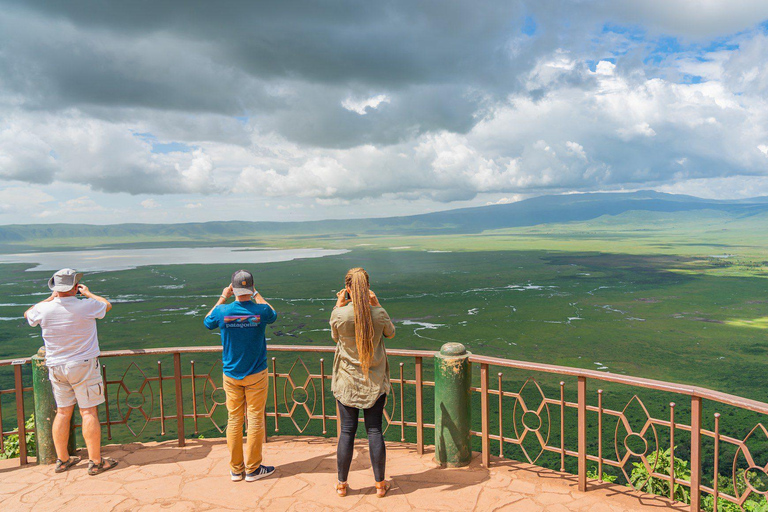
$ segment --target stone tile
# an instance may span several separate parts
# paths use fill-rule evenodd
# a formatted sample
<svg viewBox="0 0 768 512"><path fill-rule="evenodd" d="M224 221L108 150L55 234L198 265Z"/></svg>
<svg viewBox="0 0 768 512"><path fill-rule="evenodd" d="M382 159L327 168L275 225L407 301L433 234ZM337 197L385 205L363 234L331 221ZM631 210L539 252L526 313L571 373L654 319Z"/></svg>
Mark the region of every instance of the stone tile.
<svg viewBox="0 0 768 512"><path fill-rule="evenodd" d="M500 507L494 510L494 512L540 512L544 511L544 507L535 503L531 498L525 498L521 500L511 504Z"/></svg>
<svg viewBox="0 0 768 512"><path fill-rule="evenodd" d="M174 498L179 496L182 483L182 475L175 474L162 477L158 477L143 481L129 483L123 485L123 489L134 498L143 499L148 496L152 496L156 500L169 499Z"/></svg>
<svg viewBox="0 0 768 512"><path fill-rule="evenodd" d="M507 489L509 491L513 493L529 495L537 493L536 483L520 479L516 479L511 481Z"/></svg>
<svg viewBox="0 0 768 512"><path fill-rule="evenodd" d="M481 493L473 510L479 512L495 511L502 507L503 507L524 499L524 497L518 494L501 491L501 492L493 488L485 488Z"/></svg>
<svg viewBox="0 0 768 512"><path fill-rule="evenodd" d="M123 496L106 496L102 495L98 496L83 496L81 495L63 505L57 509L62 511L81 512L89 510L111 510L118 506L121 503L127 499Z"/></svg>
<svg viewBox="0 0 768 512"><path fill-rule="evenodd" d="M491 470L483 468L476 457L468 468L442 470L435 465L431 451L419 457L412 446L388 443L388 476L393 486L385 499L376 498L366 442L357 442L349 479L350 489L348 497L340 498L335 494L336 469L334 440L306 437L271 438L264 448L265 462L278 466L277 475L258 482L230 482L228 472L228 453L224 440L189 440L187 448L178 448L175 441L107 447L103 452L122 460L117 469L96 477L88 476L84 465L61 475L53 475L51 466L28 466L21 468L0 460L0 496L2 512L20 510L86 510L143 511L268 510L304 512L354 511L359 512L397 511L486 512L507 511L546 512L639 512L655 510L683 511L684 507L672 507L662 498L639 494L625 487L591 484L588 493L577 492L574 477L522 463L493 458Z"/></svg>
<svg viewBox="0 0 768 512"><path fill-rule="evenodd" d="M538 494L536 498L537 502L544 505L549 505L567 503L573 501L570 494L563 494L549 493L543 492Z"/></svg>
<svg viewBox="0 0 768 512"><path fill-rule="evenodd" d="M27 488L28 484L21 482L0 482L0 494L15 494Z"/></svg>
<svg viewBox="0 0 768 512"><path fill-rule="evenodd" d="M120 483L110 481L105 478L87 476L87 479L80 479L72 482L62 488L62 493L66 495L91 496L98 495L112 495L124 492Z"/></svg>

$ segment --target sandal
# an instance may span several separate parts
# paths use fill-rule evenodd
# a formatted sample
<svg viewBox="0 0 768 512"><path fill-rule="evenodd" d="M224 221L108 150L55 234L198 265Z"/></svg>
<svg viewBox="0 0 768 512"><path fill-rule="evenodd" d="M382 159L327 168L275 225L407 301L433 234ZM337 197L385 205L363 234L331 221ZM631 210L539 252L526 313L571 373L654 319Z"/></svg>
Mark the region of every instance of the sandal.
<svg viewBox="0 0 768 512"><path fill-rule="evenodd" d="M70 456L67 461L62 461L61 459L57 459L55 465L55 473L61 473L67 471L71 467L79 463L81 459L78 457Z"/></svg>
<svg viewBox="0 0 768 512"><path fill-rule="evenodd" d="M338 482L336 486L336 490L337 494L341 497L345 497L347 494L347 489L348 485L347 482Z"/></svg>
<svg viewBox="0 0 768 512"><path fill-rule="evenodd" d="M115 459L107 457L108 458L101 458L101 460L98 464L91 460L89 460L88 469L88 473L90 476L94 476L110 469L114 468L118 463Z"/></svg>
<svg viewBox="0 0 768 512"><path fill-rule="evenodd" d="M385 480L383 481L375 483L377 497L382 498L386 495L388 491L391 487L391 484Z"/></svg>

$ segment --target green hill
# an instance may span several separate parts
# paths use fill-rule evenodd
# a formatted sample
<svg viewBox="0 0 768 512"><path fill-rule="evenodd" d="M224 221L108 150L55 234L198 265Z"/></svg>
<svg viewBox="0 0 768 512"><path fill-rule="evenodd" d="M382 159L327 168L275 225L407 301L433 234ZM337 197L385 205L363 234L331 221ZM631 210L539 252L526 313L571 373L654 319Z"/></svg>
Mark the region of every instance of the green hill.
<svg viewBox="0 0 768 512"><path fill-rule="evenodd" d="M617 225L622 224L622 215L633 212L632 222L637 223L639 212L669 214L669 219L687 219L695 225L699 217L715 218L719 215L732 219L762 218L768 211L768 200L764 198L723 201L645 191L630 193L600 193L542 196L508 204L458 209L418 215L371 219L329 220L306 222L254 222L236 221L174 224L127 224L105 225L60 224L12 225L0 226L0 251L10 251L29 248L140 243L170 243L232 241L272 237L389 235L402 236L479 233L484 231L559 223L576 223L590 221L600 224Z"/></svg>

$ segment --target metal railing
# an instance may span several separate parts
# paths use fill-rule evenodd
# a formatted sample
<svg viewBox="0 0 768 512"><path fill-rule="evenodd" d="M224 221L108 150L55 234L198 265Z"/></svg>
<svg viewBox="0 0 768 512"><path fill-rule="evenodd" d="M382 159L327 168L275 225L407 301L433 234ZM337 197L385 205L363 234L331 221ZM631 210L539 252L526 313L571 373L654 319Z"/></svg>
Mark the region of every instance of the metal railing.
<svg viewBox="0 0 768 512"><path fill-rule="evenodd" d="M737 482L737 463L764 476L767 467L756 462L749 445L751 439L762 436L768 441L768 430L759 422L746 436L738 437L721 432L722 415L714 413L711 430L704 427L703 414L704 401L718 407L728 406L762 415L768 414L768 404L698 387L582 369L473 355L469 361L480 368L471 388L480 413L471 434L477 439L484 467L492 465L492 441L503 458L514 445L528 462L535 465L545 453L559 458L559 469L564 472L574 460L579 490L587 491L588 462L596 464L597 480L602 482L606 469L612 468L630 481L627 467L632 460L642 464L650 477L669 482L670 499L675 500L675 489L682 486L690 490L691 511L700 510L702 496L711 495L716 510L721 500L743 507L747 499L768 494L744 476L745 482ZM184 446L190 425L197 436L203 421L210 421L217 432L223 432L222 418L224 405L219 357L221 346L112 351L101 354L107 403L102 412L108 440L113 438L113 428L123 426L132 437L143 437L149 424L158 424L160 439L169 436L169 426L175 431L179 446ZM330 390L331 373L321 356L312 372L300 356L287 365L275 355L269 360L270 396L267 404L268 434L278 435L289 429L299 433L329 435L328 423L335 423L338 435L337 411ZM398 427L400 441L414 441L419 454L424 453L425 437L436 425L427 421L432 412L427 406L434 401L434 381L425 380L424 360L433 358L434 352L415 350L387 350L390 360L401 360L391 368L392 389L385 411L385 428ZM599 388L591 395L587 394L590 381L680 395L691 405L681 413L675 402L668 402L668 417L654 418L640 396L633 393L622 409L604 406L609 393ZM16 429L2 432L0 443L10 435L19 435L20 464L27 464L24 398L33 388L23 386L23 371L30 359L0 361L0 367L13 366L14 389L0 390L0 400L7 395L15 395ZM732 466L733 494L719 489L720 460L724 445L736 450ZM307 354L311 357L334 353L334 346L269 346L269 353ZM690 479L681 478L674 461L683 435L690 438L688 448ZM160 359L146 373L135 361L146 357L172 359L173 371L169 375ZM702 439L714 443L712 459L706 462L712 473L702 474ZM112 360L132 358L119 378L111 378ZM659 453L669 448L669 472L658 473ZM181 360L193 355L214 360L208 371L200 371L201 362ZM491 384L492 368L525 374L518 380L506 378L500 370ZM605 440L604 431L615 424L613 440ZM668 443L660 442L659 429L666 429ZM575 427L567 427L568 419L575 414ZM556 384L547 386L544 382L555 376ZM612 449L616 457L606 456L605 449ZM598 424L589 427L589 416ZM531 442L539 449L535 453L530 449ZM639 412L631 416L630 407ZM3 421L0 401L0 426Z"/></svg>

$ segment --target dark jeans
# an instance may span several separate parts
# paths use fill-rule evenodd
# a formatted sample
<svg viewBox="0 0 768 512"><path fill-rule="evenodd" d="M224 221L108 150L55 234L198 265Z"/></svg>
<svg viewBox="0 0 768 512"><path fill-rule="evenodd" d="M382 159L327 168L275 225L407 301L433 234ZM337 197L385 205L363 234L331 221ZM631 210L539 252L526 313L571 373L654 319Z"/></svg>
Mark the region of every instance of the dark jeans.
<svg viewBox="0 0 768 512"><path fill-rule="evenodd" d="M363 409L365 426L369 443L369 450L375 481L380 482L385 479L386 451L382 430L382 419L384 407L386 400L386 395L382 394L372 407L368 409ZM354 442L357 429L360 409L346 406L337 401L339 408L339 413L341 421L341 433L338 441L337 452L337 462L338 478L340 482L346 482L352 460L354 448Z"/></svg>

